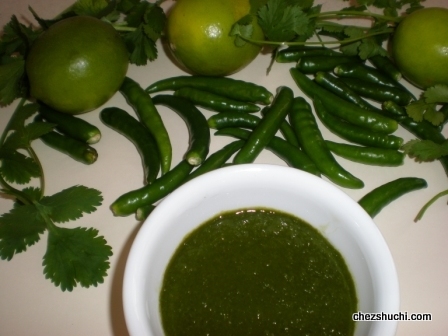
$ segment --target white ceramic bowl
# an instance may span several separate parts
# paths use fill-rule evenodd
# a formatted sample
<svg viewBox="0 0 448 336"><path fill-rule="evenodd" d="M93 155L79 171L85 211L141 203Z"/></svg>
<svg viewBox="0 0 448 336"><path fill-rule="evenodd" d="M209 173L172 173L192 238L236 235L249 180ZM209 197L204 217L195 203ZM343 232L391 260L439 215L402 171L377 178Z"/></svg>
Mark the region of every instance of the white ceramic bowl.
<svg viewBox="0 0 448 336"><path fill-rule="evenodd" d="M345 193L325 180L296 169L276 165L250 164L227 167L203 175L181 186L160 203L142 226L133 244L127 262L124 279L123 297L125 317L129 332L134 336L158 336L163 334L159 311L159 294L165 269L172 255L185 236L199 225L223 211L252 207L265 207L280 210L297 216L319 229L323 234L343 255L355 281L358 299L358 309L364 313L397 313L399 309L399 289L396 271L389 249L375 224L366 212ZM393 321L357 323L355 335L390 336L395 334L397 322Z"/></svg>

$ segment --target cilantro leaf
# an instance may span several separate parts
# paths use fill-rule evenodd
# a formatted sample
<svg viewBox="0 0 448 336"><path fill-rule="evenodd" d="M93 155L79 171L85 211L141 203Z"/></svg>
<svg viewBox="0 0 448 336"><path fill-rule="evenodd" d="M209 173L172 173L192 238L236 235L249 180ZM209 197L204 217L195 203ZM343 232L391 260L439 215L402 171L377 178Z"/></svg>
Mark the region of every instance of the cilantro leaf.
<svg viewBox="0 0 448 336"><path fill-rule="evenodd" d="M17 58L17 59L4 64L0 64L0 106L4 106L8 105L14 101L14 100L22 95L22 89L21 91L22 82L25 71L25 62L22 58Z"/></svg>
<svg viewBox="0 0 448 336"><path fill-rule="evenodd" d="M39 107L38 104L34 104L19 105L17 109L11 118L8 124L8 131L15 130L22 130L24 127L25 121L29 118L35 113L36 113Z"/></svg>
<svg viewBox="0 0 448 336"><path fill-rule="evenodd" d="M22 192L28 196L30 200L38 202L40 200L42 191L40 188L34 187L27 187L22 190ZM14 207L18 207L24 205L24 204L17 199L16 200L14 203Z"/></svg>
<svg viewBox="0 0 448 336"><path fill-rule="evenodd" d="M32 177L40 177L40 171L39 167L35 161L31 158L24 155L16 151L4 151L0 150L0 159L1 163L0 170L0 174L8 181L13 183L22 184L29 183Z"/></svg>
<svg viewBox="0 0 448 336"><path fill-rule="evenodd" d="M409 116L415 121L419 122L424 119L430 122L435 126L439 125L443 122L444 118L444 114L437 110L437 103L427 103L424 99L420 99L411 103L406 106L406 111Z"/></svg>
<svg viewBox="0 0 448 336"><path fill-rule="evenodd" d="M103 199L100 192L98 190L78 185L66 189L51 196L46 196L41 200L41 204L50 208L50 216L53 221L58 223L61 222L65 222L78 219L82 217L84 213L91 213L95 211L97 206L100 206Z"/></svg>
<svg viewBox="0 0 448 336"><path fill-rule="evenodd" d="M29 147L32 141L52 131L55 125L50 123L44 122L34 122L27 125L21 130L14 131L6 140L3 144L4 148L11 149L25 148Z"/></svg>
<svg viewBox="0 0 448 336"><path fill-rule="evenodd" d="M31 205L24 205L14 208L8 213L3 214L0 218L0 255L1 259L11 260L14 255L24 251L35 243L40 240L40 234L44 232L46 228L46 224L35 205L29 204Z"/></svg>
<svg viewBox="0 0 448 336"><path fill-rule="evenodd" d="M444 85L440 84L439 85L435 85L426 89L423 94L424 100L428 103L448 103L448 85Z"/></svg>
<svg viewBox="0 0 448 336"><path fill-rule="evenodd" d="M73 4L72 10L78 15L84 15L97 17L101 17L105 15L104 11L109 8L112 3L107 0L78 0Z"/></svg>
<svg viewBox="0 0 448 336"><path fill-rule="evenodd" d="M160 38L163 31L165 27L166 21L166 16L162 8L158 6L152 5L154 6L149 6L145 13L144 18L144 22L143 29L145 33L149 38L155 42Z"/></svg>
<svg viewBox="0 0 448 336"><path fill-rule="evenodd" d="M129 27L135 27L135 30L130 32L122 33L124 39L130 55L130 62L137 65L146 65L148 60L152 61L157 58L158 52L155 43L160 37L165 27L166 20L166 16L162 8L156 4L152 4L145 1L140 2L129 2L124 5L127 9L125 20Z"/></svg>
<svg viewBox="0 0 448 336"><path fill-rule="evenodd" d="M308 28L309 20L307 16L303 11L299 5L290 5L287 0L268 0L266 4L258 10L259 24L263 30L267 38L272 41L289 41L293 39L298 35L308 32Z"/></svg>
<svg viewBox="0 0 448 336"><path fill-rule="evenodd" d="M76 287L78 283L83 287L97 286L98 284L103 283L110 265L108 259L112 254L112 250L103 237L98 235L98 230L91 228L84 228L80 227L73 229L69 229L54 227L57 229L49 231L47 250L43 258L44 273L46 278L51 280L55 285L60 287L63 291L71 291Z"/></svg>
<svg viewBox="0 0 448 336"><path fill-rule="evenodd" d="M127 46L130 53L130 62L137 65L146 65L148 59L153 60L157 58L157 49L154 41L149 38L144 32L142 25L133 32L128 33L125 37L125 41Z"/></svg>
<svg viewBox="0 0 448 336"><path fill-rule="evenodd" d="M247 42L243 39L246 38L251 38L253 33L253 28L252 21L253 17L249 14L240 19L240 20L233 25L231 30L229 34L231 36L236 36L235 40L234 44L238 47L243 47Z"/></svg>
<svg viewBox="0 0 448 336"><path fill-rule="evenodd" d="M434 143L433 141L427 140L419 140L415 139L405 143L402 147L403 151L410 157L415 159L418 162L427 162L436 160L443 156L448 155L448 140L441 144Z"/></svg>

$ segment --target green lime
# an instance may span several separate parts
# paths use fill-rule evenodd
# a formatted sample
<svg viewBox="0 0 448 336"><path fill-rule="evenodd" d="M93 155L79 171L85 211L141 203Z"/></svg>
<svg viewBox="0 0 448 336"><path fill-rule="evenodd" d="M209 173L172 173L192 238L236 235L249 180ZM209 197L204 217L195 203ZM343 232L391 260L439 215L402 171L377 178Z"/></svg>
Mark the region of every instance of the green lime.
<svg viewBox="0 0 448 336"><path fill-rule="evenodd" d="M436 84L443 84L448 85L448 9L432 7L418 10L408 15L398 26L394 34L392 42L392 51L394 60L405 78L415 85L421 88L427 88Z"/></svg>
<svg viewBox="0 0 448 336"><path fill-rule="evenodd" d="M109 24L93 17L83 16L77 16L62 20L53 25L40 36L32 46L26 61L26 69L29 80L31 96L38 100L59 111L71 114L78 114L90 111L102 105L111 98L119 88L127 72L128 66L128 54L125 44L114 28Z"/></svg>
<svg viewBox="0 0 448 336"><path fill-rule="evenodd" d="M243 47L237 47L234 42L235 37L229 36L233 24L250 12L250 0L177 0L168 16L167 27L167 36L170 47L176 59L184 66L195 74L211 76L224 76L237 72L247 65L259 54L261 47L247 42ZM254 28L252 38L262 40L263 34L254 17L253 24Z"/></svg>

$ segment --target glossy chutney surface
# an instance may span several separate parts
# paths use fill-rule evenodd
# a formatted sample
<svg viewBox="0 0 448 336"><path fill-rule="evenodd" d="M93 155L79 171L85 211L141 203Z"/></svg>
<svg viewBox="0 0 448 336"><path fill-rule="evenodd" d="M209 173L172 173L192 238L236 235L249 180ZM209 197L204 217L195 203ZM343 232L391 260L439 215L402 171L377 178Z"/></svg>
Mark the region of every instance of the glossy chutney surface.
<svg viewBox="0 0 448 336"><path fill-rule="evenodd" d="M196 335L233 335L352 335L354 331L353 313L357 311L357 302L355 286L352 277L342 256L318 230L300 219L288 214L268 209L245 209L221 214L209 220L189 234L175 252L165 272L160 297L160 309L164 331L167 336Z"/></svg>

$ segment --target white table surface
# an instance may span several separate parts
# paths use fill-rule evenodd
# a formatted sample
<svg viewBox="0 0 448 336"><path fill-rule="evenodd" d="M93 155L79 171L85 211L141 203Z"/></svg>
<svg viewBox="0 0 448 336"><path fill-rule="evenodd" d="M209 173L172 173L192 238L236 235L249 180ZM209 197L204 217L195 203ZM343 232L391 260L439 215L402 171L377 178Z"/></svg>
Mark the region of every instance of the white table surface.
<svg viewBox="0 0 448 336"><path fill-rule="evenodd" d="M99 118L100 109L80 116L98 126L104 136L95 146L99 154L98 161L90 166L78 163L36 141L34 147L42 161L46 178L46 194L50 195L70 186L80 184L100 190L104 198L103 205L95 212L69 225L76 226L92 226L98 229L112 247L114 255L110 259L111 266L104 284L87 289L78 287L71 292L63 292L43 277L42 259L46 248L46 235L36 244L23 253L15 255L11 261L0 261L0 335L7 336L38 335L107 335L128 336L122 308L122 288L124 268L130 247L141 224L133 217L114 217L108 207L116 198L127 191L141 187L143 175L140 158L134 147L125 138L103 125ZM411 313L431 313L433 321L427 322L399 322L397 336L438 335L448 335L448 292L447 288L448 268L448 207L444 198L432 206L421 221L415 223L413 219L423 204L437 193L448 188L448 179L439 162L418 164L407 157L403 166L392 168L366 166L337 158L342 165L365 182L365 187L360 190L343 189L351 197L356 200L375 187L399 177L412 176L425 178L429 188L408 194L386 207L374 220L385 237L395 261L400 283L401 311ZM279 85L286 85L292 88L296 95L302 95L289 74L290 64L275 64L271 73L266 75L266 69L270 61L270 55L260 55L253 63L233 77L254 82L265 86L274 92ZM21 22L34 22L28 8L30 4L43 18L52 18L71 4L72 0L0 0L0 23L2 27L14 13ZM159 43L159 58L145 67L130 66L128 75L145 87L158 79L183 74L170 59ZM187 146L188 133L183 122L175 113L162 110L163 118L166 123L173 145L173 164L179 162ZM18 101L0 111L0 132L4 129ZM278 164L285 164L268 151L264 151L255 162ZM119 92L105 106L117 106L132 112ZM233 140L225 137L212 137L211 153ZM323 10L338 9L348 4L340 0L326 0ZM8 212L12 205L10 200L0 198L0 213ZM448 7L446 0L428 0L425 5ZM414 138L411 134L401 128L396 132L406 140ZM322 127L324 138L338 140ZM411 89L418 95L419 90Z"/></svg>

